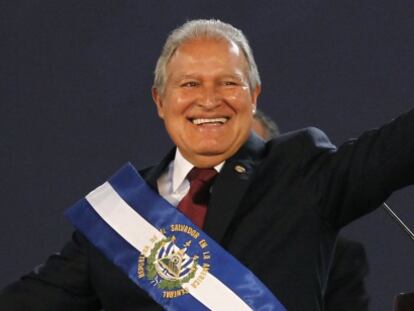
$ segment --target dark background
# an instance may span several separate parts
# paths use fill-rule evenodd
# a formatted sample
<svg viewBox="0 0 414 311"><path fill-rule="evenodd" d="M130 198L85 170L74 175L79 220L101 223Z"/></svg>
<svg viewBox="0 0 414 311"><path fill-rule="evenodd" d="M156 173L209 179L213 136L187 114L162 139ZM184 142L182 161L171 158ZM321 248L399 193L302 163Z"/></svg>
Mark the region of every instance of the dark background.
<svg viewBox="0 0 414 311"><path fill-rule="evenodd" d="M0 287L27 272L61 247L73 230L62 215L64 210L103 181L128 159L141 168L159 160L171 144L157 116L150 94L153 68L168 32L188 19L215 17L231 23L244 31L253 47L263 83L263 92L258 106L276 120L284 132L311 125L322 128L337 145L349 137L356 137L365 129L379 126L413 106L414 92L414 4L413 0L331 1L326 0L246 1L140 1L76 0L58 1L47 0L9 1L0 2L0 233ZM349 226L343 234L364 243L368 254L371 272L367 284L372 299L371 310L391 310L393 294L403 291L414 291L414 242L380 209ZM414 228L414 188L410 187L393 195L387 202Z"/></svg>

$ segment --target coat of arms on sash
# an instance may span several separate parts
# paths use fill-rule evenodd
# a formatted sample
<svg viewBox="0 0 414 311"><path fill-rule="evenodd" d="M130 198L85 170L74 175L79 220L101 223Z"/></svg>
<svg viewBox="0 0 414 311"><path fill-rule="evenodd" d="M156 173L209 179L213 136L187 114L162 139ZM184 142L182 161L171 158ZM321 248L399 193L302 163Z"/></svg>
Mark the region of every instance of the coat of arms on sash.
<svg viewBox="0 0 414 311"><path fill-rule="evenodd" d="M153 244L145 247L145 249L139 257L137 274L139 279L147 279L154 286L163 290L163 298L175 298L189 293L184 287L190 286L195 288L202 282L209 270L211 255L208 249L208 244L204 239L200 239L200 232L190 226L181 224L172 224L169 228L159 230L166 237L160 240L152 240Z"/></svg>

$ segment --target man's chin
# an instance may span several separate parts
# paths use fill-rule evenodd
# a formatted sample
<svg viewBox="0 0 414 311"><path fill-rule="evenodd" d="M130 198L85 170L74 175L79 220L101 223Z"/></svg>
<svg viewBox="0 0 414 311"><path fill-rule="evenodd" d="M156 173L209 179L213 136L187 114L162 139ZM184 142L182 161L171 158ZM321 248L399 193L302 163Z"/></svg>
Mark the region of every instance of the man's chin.
<svg viewBox="0 0 414 311"><path fill-rule="evenodd" d="M234 140L230 142L222 140L216 140L210 143L206 141L204 143L197 146L191 146L194 152L195 153L201 156L225 156L229 157L233 155L243 144L245 140L243 142L240 140ZM247 141L247 136L246 139Z"/></svg>
<svg viewBox="0 0 414 311"><path fill-rule="evenodd" d="M187 147L185 148L180 148L181 152L186 158L192 162L194 162L189 159L196 159L196 161L200 161L215 162L220 161L216 164L218 164L226 160L235 154L241 146L242 144L240 140L234 140L230 141L222 139L206 139L197 141L197 140L192 139L193 144L188 144L189 140L187 140L185 145L180 147Z"/></svg>
<svg viewBox="0 0 414 311"><path fill-rule="evenodd" d="M198 155L203 156L219 156L224 154L225 153L224 150L215 150L210 149L208 150L204 150L200 152L197 152Z"/></svg>

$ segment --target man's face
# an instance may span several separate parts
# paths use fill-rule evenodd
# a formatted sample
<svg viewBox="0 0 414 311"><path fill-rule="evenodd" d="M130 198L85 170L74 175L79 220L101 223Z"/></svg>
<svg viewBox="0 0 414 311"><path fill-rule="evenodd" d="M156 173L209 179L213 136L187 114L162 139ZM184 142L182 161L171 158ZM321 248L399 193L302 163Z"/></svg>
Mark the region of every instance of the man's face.
<svg viewBox="0 0 414 311"><path fill-rule="evenodd" d="M247 75L247 62L243 53L236 44L212 39L197 39L185 43L180 46L170 60L166 68L166 82L163 94L158 93L157 89L153 89L153 98L156 103L159 116L163 119L168 133L185 158L197 167L211 167L216 165L232 156L248 138L252 121L252 111L255 107L257 97L260 92L260 87L250 91Z"/></svg>

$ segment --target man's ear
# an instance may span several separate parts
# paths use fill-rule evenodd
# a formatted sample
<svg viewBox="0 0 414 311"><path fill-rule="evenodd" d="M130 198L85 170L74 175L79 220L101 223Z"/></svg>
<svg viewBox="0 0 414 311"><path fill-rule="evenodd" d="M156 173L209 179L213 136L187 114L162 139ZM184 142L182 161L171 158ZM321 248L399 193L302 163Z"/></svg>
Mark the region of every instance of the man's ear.
<svg viewBox="0 0 414 311"><path fill-rule="evenodd" d="M162 97L157 88L153 87L152 90L152 97L155 104L156 105L158 114L160 118L163 118L164 114L163 110Z"/></svg>
<svg viewBox="0 0 414 311"><path fill-rule="evenodd" d="M257 102L257 100L261 92L261 86L259 85L257 85L255 89L252 92L252 103L254 107L254 110L256 110Z"/></svg>

